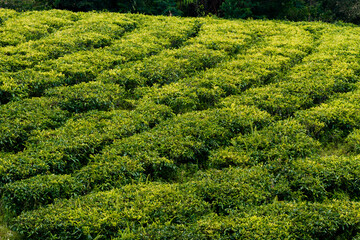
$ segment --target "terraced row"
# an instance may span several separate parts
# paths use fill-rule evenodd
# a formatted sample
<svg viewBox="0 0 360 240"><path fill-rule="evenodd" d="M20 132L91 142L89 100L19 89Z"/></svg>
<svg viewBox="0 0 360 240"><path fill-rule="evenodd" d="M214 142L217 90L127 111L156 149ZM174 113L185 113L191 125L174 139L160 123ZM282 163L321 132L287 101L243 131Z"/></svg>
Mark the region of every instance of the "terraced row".
<svg viewBox="0 0 360 240"><path fill-rule="evenodd" d="M359 69L359 29L353 26L343 27L322 23L295 23L268 21L228 21L210 18L188 19L107 13L76 13L57 11L43 12L32 29L14 29L24 21L40 15L36 12L18 13L0 9L0 34L17 36L12 42L4 37L0 49L2 74L0 84L0 174L1 204L7 215L9 225L27 239L285 239L359 239L359 213L360 185L358 179L360 168Z"/></svg>

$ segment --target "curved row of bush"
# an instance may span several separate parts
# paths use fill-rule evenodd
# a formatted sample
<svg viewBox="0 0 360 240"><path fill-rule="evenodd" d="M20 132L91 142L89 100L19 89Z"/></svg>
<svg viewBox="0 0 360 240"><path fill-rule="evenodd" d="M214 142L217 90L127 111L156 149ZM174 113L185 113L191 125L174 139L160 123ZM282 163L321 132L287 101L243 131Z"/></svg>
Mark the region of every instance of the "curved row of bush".
<svg viewBox="0 0 360 240"><path fill-rule="evenodd" d="M2 59L5 73L0 82L0 102L4 104L11 100L20 99L31 96L40 96L44 90L50 87L76 83L93 80L100 72L125 62L143 59L147 56L155 54L167 48L179 46L188 39L196 35L197 25L193 20L175 18L171 21L162 17L152 18L148 17L120 16L112 14L98 15L92 13L73 15L78 18L76 23L64 27L40 40L27 42L11 48L1 48ZM109 39L108 43L101 45L94 43L104 36ZM94 32L94 42L90 38ZM122 33L133 30L125 35ZM136 24L137 28L133 31Z"/></svg>
<svg viewBox="0 0 360 240"><path fill-rule="evenodd" d="M21 233L26 233L29 240L41 237L52 239L96 238L101 239L117 238L122 239L162 239L166 238L175 239L262 239L266 238L279 239L289 238L314 239L334 238L349 239L354 239L359 230L358 218L359 212L359 204L345 199L341 200L327 200L322 203L278 201L277 194L290 190L285 182L276 181L276 176L259 167L247 169L231 169L220 171L211 171L195 177L186 184L162 184L158 183L136 184L131 184L115 190L90 194L84 197L60 201L39 210L24 213L14 220L15 229ZM229 213L222 216L223 210Z"/></svg>
<svg viewBox="0 0 360 240"><path fill-rule="evenodd" d="M54 173L68 173L86 164L89 160L89 155L98 152L105 144L109 144L115 139L127 137L142 131L147 130L167 118L172 116L171 110L164 106L149 104L139 110L130 112L118 110L111 112L103 112L97 111L91 112L82 116L76 116L66 122L63 126L53 130L49 129L41 131L34 132L27 142L24 150L15 154L8 154L0 160L3 162L0 177L2 183L11 182L39 174Z"/></svg>
<svg viewBox="0 0 360 240"><path fill-rule="evenodd" d="M212 18L197 19L109 13L78 13L54 11L18 13L8 10L0 10L0 35L5 36L0 46L0 113L0 204L10 227L29 239L310 239L358 239L360 234L358 204L360 193L359 122L359 31L357 27L332 25L324 23L298 23L267 21L228 21ZM33 28L28 24L22 29L17 29L26 19L35 21ZM5 41L14 32L14 42Z"/></svg>
<svg viewBox="0 0 360 240"><path fill-rule="evenodd" d="M290 69L287 75L280 81L263 87L253 88L246 91L240 96L235 98L231 97L226 101L242 104L254 105L268 112L281 118L286 118L293 115L297 111L312 107L333 97L335 93L351 91L355 88L355 83L359 81L359 77L358 73L360 68L358 54L359 46L355 43L359 41L359 30L356 28L338 28L329 26L319 39L319 45L309 56L305 57L301 63Z"/></svg>
<svg viewBox="0 0 360 240"><path fill-rule="evenodd" d="M149 101L149 100L170 106L177 113L182 113L188 111L205 109L214 106L224 97L233 94L241 94L245 89L256 86L267 84L279 78L293 65L297 63L311 51L313 43L312 35L304 30L293 27L280 23L275 23L249 22L243 25L252 31L246 34L251 36L254 42L251 46L243 45L239 45L240 37L242 32L236 32L232 28L238 29L237 25L222 24L220 25L204 25L203 30L199 36L190 41L198 41L204 44L207 48L216 49L224 49L231 54L232 58L230 60L220 63L214 67L194 76L184 78L172 83L162 86L159 84L155 85L151 88L141 88L135 91L136 96L140 95L143 99L140 101ZM250 39L245 41L249 43Z"/></svg>
<svg viewBox="0 0 360 240"><path fill-rule="evenodd" d="M24 209L24 204L30 208L50 202L55 199L45 195L61 197L69 197L68 193L60 189L73 189L75 194L86 190L77 187L75 182L79 182L88 187L87 191L101 187L107 182L109 188L117 187L122 178L126 182L132 181L125 176L150 175L155 178L168 179L173 177L178 164L189 162L200 164L207 164L206 160L210 150L226 144L229 138L239 132L245 133L251 131L252 126L259 128L270 120L268 113L250 107L241 106L237 107L209 110L201 112L185 114L160 123L151 130L130 136L136 132L148 128L147 123L161 120L155 119L145 122L142 118L147 116L142 114L126 113L130 116L121 117L116 121L117 115L111 118L111 126L109 121L101 121L98 111L87 120L69 121L61 128L51 131L43 131L35 138L30 139L30 145L25 151L12 156L2 170L1 177L3 183L11 182L32 176L39 175L31 179L4 186L5 191L13 192L4 205L5 208L15 208L17 213ZM71 179L61 185L51 177L44 177L38 174L57 173L69 173L87 164L87 165L74 173ZM88 164L89 155L97 153L103 143L114 139L114 143L105 147L101 153L94 156ZM118 181L108 182L109 172L105 169L110 167L115 173ZM160 113L162 105L155 105L154 111L159 111L155 116L167 116L169 112ZM13 188L12 186L18 186L22 189L31 190L19 195L17 187ZM91 175L87 174L100 167L104 169ZM44 184L33 185L40 180ZM70 179L66 174L65 179ZM60 182L64 177L60 176Z"/></svg>

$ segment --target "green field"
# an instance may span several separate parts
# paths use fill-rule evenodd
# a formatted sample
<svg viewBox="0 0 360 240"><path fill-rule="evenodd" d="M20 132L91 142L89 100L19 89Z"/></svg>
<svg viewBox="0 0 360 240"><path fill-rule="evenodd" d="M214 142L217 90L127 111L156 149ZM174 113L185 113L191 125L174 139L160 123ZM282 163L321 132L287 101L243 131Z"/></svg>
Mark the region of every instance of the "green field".
<svg viewBox="0 0 360 240"><path fill-rule="evenodd" d="M92 12L80 13L56 10L20 13L0 8L0 191L1 213L0 239L15 239L16 232L24 239L200 239L343 239L360 240L360 26L340 24L252 20L224 20L213 18L185 18Z"/></svg>

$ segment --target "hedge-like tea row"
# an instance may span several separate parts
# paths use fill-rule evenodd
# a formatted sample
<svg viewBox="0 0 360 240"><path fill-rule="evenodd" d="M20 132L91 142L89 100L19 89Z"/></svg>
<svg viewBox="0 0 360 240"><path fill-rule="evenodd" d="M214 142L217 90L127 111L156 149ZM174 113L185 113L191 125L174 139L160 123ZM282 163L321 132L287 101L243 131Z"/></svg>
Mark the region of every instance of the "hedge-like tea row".
<svg viewBox="0 0 360 240"><path fill-rule="evenodd" d="M50 98L32 98L19 102L14 102L3 105L0 106L0 149L3 151L19 151L25 146L25 142L34 130L39 130L57 127L63 124L69 116L68 112L60 109L60 107L56 106Z"/></svg>
<svg viewBox="0 0 360 240"><path fill-rule="evenodd" d="M99 194L91 194L91 198L86 197L85 204L96 204L92 207L99 208L103 208L103 205L95 206L99 200L103 202L99 204L105 204L100 198L106 197L108 204L116 204L115 208L121 211L111 222L103 222L98 226L104 228L112 227L113 232L104 233L103 237L116 236L118 232L124 231L129 224L135 229L140 228L152 223L165 223L169 221L176 224L193 222L197 219L196 212L207 213L211 211L224 211L228 210L232 207L248 206L254 204L258 205L267 201L271 201L277 191L281 190L282 186L273 182L274 177L264 169L258 167L247 170L241 169L231 169L224 171L212 171L201 174L197 176L190 182L179 186L175 185L160 184L140 185L132 185L126 186L116 193L112 192L106 192ZM71 217L71 209L77 208L78 200L73 199L68 201L58 202L53 205L55 212L57 208L64 209L59 212L63 225L58 225L56 218L52 226L47 224L40 219L36 220L40 230L45 237L52 232L51 227L55 230L52 234L57 237L65 237L67 233L69 238L74 237L74 234L81 236L102 234L97 227L93 225L93 221L102 215L106 218L107 213L102 211L94 214L89 220L84 214L85 209L80 209L76 210L80 215L77 216L80 221L91 221L88 232L80 226L78 234L73 229L78 223L66 218ZM58 186L67 182L67 180L59 181L54 180L54 176L48 176L47 180L53 180L53 186ZM188 213L179 211L178 204L186 206L193 211ZM150 197L148 201L142 198L136 199L132 199L139 194L144 194ZM167 202L176 208L172 212L168 207L164 206ZM37 211L47 214L48 209L41 209ZM172 197L174 195L170 191L176 191L176 196ZM152 193L150 189L154 189L156 191ZM120 206L125 205L125 210ZM139 203L139 210L136 209ZM127 204L131 209L126 208ZM32 187L37 187L33 183ZM67 187L63 187L64 192ZM5 196L9 196L6 191ZM45 197L39 195L38 198ZM137 214L132 217L132 213ZM134 221L134 216L138 220ZM170 218L166 215L172 215ZM31 189L28 187L23 189ZM225 173L225 180L223 177ZM19 184L18 191L20 191Z"/></svg>
<svg viewBox="0 0 360 240"><path fill-rule="evenodd" d="M155 84L163 85L178 81L180 79L194 75L194 73L210 68L214 67L220 62L227 60L229 55L234 54L251 46L254 42L258 41L249 30L247 24L243 23L235 23L231 26L227 26L221 21L210 20L209 22L199 21L194 22L192 38L187 41L185 46L180 48L164 51L160 54L140 61L134 66L133 63L119 67L104 74L98 78L104 81L110 78L114 82L118 83L129 89L133 89L140 86L143 87ZM257 37L261 39L261 34ZM209 38L212 39L210 44Z"/></svg>
<svg viewBox="0 0 360 240"><path fill-rule="evenodd" d="M360 193L360 185L358 178L360 171L360 156L350 157L327 156L327 157L303 159L299 159L291 163L289 167L281 167L279 168L275 166L274 173L280 173L277 171L282 171L281 175L286 176L291 187L296 193L294 194L294 198L301 198L313 201L319 201L327 199L341 199L345 200L349 199L357 201ZM300 193L302 193L298 196L295 196Z"/></svg>
<svg viewBox="0 0 360 240"><path fill-rule="evenodd" d="M107 158L111 155L127 156L138 159L151 166L152 162L165 157L180 163L192 162L199 163L205 160L210 150L228 144L231 137L238 133L246 133L250 132L252 127L260 128L271 120L269 114L252 107L242 106L241 105L227 108L206 110L199 112L192 112L181 115L155 127L152 131L116 141L106 149L100 158Z"/></svg>
<svg viewBox="0 0 360 240"><path fill-rule="evenodd" d="M299 111L296 113L296 117L309 129L314 136L325 141L337 141L347 136L352 130L360 127L360 121L359 114L360 106L359 91L351 92L338 99L333 100L307 110Z"/></svg>
<svg viewBox="0 0 360 240"><path fill-rule="evenodd" d="M32 97L40 97L45 89L63 85L64 81L64 76L63 74L52 71L45 72L41 71L36 71L32 69L28 69L20 71L13 73L4 73L0 78L0 104L5 104L12 100L19 100Z"/></svg>
<svg viewBox="0 0 360 240"><path fill-rule="evenodd" d="M4 207L10 209L15 208L15 212L20 212L24 205L31 208L39 204L51 202L52 198L48 196L66 197L70 194L61 189L73 189L75 193L89 191L93 188L115 187L119 184L128 182L132 179L137 179L141 176L149 174L157 178L172 178L176 167L175 163L203 161L206 165L206 157L211 149L227 144L227 139L238 132L249 133L251 126L260 127L269 121L269 115L256 109L244 107L217 109L194 114L190 113L161 123L152 130L114 141L114 143L106 147L101 154L96 155L88 165L75 172L70 179L67 175L56 177L46 178L38 176L31 179L4 186L8 196ZM67 173L85 164L90 154L96 153L103 143L112 139L128 136L140 130L146 130L147 126L138 125L146 122L142 118L147 116L124 113L125 117L120 116L116 122L116 115L109 120L102 120L98 112L94 112L87 120L69 121L61 128L51 131L43 131L29 141L31 145L23 152L13 156L1 173L2 182L7 182L49 172L54 173ZM18 189L32 189L20 195L16 194ZM112 182L108 179L113 171L117 179ZM155 105L154 111L162 111L161 105ZM157 115L167 117L170 112L164 112ZM84 186L79 188L75 182L81 182ZM33 184L37 182L43 182L43 185ZM57 183L65 181L62 185ZM19 159L23 160L19 164ZM28 199L38 199L32 201Z"/></svg>
<svg viewBox="0 0 360 240"><path fill-rule="evenodd" d="M359 27L339 24L241 20L231 21L212 18L185 18L111 13L51 11L21 13L0 8L0 136L0 206L9 227L21 233L25 239L349 239L357 240L360 235L358 202L360 198L359 120Z"/></svg>
<svg viewBox="0 0 360 240"><path fill-rule="evenodd" d="M139 87L151 86L156 83L162 85L177 81L182 78L188 77L188 76L211 67L225 59L227 55L222 50L214 50L208 49L201 45L193 44L182 48L163 51L158 55L150 57L136 63L131 62L130 64L121 65L119 69L110 70L111 78L106 75L97 78L104 81L109 81L114 82L130 90Z"/></svg>
<svg viewBox="0 0 360 240"><path fill-rule="evenodd" d="M294 120L277 121L274 125L258 130L255 127L252 132L245 135L240 134L239 136L231 140L232 146L223 149L221 148L213 152L210 158L211 165L217 167L221 167L233 165L238 166L243 166L257 164L263 162L268 162L276 160L280 162L284 162L298 158L302 158L307 156L311 156L317 153L320 146L320 143L308 136L306 128L298 122Z"/></svg>
<svg viewBox="0 0 360 240"><path fill-rule="evenodd" d="M141 56L137 56L139 49L127 51L120 49L123 47L128 47L128 40L137 41L142 40L141 38L144 33L141 30L141 35L136 33L128 35L125 41L121 39L112 43L102 45L93 47L106 47L101 49L92 51L83 51L76 53L72 53L57 59L42 63L37 66L36 67L42 70L56 70L62 72L68 78L67 81L71 84L95 79L98 74L105 70L113 68L116 65L120 65L131 60L141 59L150 53L156 53L156 50L151 49L155 47L163 47L159 49L163 51L166 46L157 46L153 43L154 39L144 39L150 41L147 46L145 45L142 50ZM186 22L182 23L180 22L176 24L172 23L172 25L183 24L187 27L175 35L163 36L155 41L160 41L164 38L170 40L168 47L172 47L173 45L180 46L189 38L193 37L193 34L196 34L193 29L194 27L192 22ZM155 22L155 26L150 27L143 27L152 34L157 34L162 24ZM74 29L68 29L73 33ZM110 39L116 39L116 36L114 36ZM101 22L97 23L101 27ZM135 63L129 63L130 66ZM92 52L92 56L88 54ZM109 34L104 35L109 37ZM84 50L87 50L85 46ZM78 45L76 48L79 49Z"/></svg>
<svg viewBox="0 0 360 240"><path fill-rule="evenodd" d="M163 50L170 48L179 48L192 38L196 37L200 30L201 22L192 19L170 18L163 17L161 16L153 17L141 15L129 15L129 17L137 22L137 28L130 33L125 35L121 38L113 41L112 45L104 48L107 51L115 55L119 55L125 57L126 61L132 61L141 60L147 57L158 54Z"/></svg>
<svg viewBox="0 0 360 240"><path fill-rule="evenodd" d="M309 203L305 202L297 203L277 202L247 211L236 211L228 216L222 216L210 215L200 220L194 225L185 227L179 224L176 228L172 226L158 226L154 225L145 230L141 230L135 235L129 235L122 239L163 239L163 237L175 235L180 237L177 239L222 239L226 240L235 239L318 239L357 239L355 235L359 230L358 222L359 204L354 202L342 201L331 201L326 203ZM187 234L184 236L180 236L185 230Z"/></svg>
<svg viewBox="0 0 360 240"><path fill-rule="evenodd" d="M41 237L52 239L96 238L105 239L116 237L120 239L160 239L178 237L182 239L261 239L268 238L273 239L293 237L301 239L326 239L331 238L352 239L359 230L358 219L360 204L346 200L328 201L323 203L293 202L280 202L275 199L273 203L251 208L246 207L248 197L237 200L237 211L233 206L228 215L224 216L218 215L212 207L219 205L223 207L227 207L229 197L236 193L233 188L222 195L215 195L218 200L207 198L208 202L203 200L204 195L218 189L216 185L212 185L199 195L191 186L184 186L152 183L145 185L129 185L119 189L105 192L91 194L85 197L58 202L45 208L22 214L14 222L15 229L21 233L28 233L28 239L34 239ZM257 187L252 186L248 189L255 198L259 193L253 192ZM222 191L229 182L222 185L216 182ZM238 177L237 185L241 186L241 177ZM240 193L245 192L242 185Z"/></svg>
<svg viewBox="0 0 360 240"><path fill-rule="evenodd" d="M233 58L229 61L222 62L215 67L210 69L194 77L188 77L167 85L160 87L157 85L149 89L140 89L136 91L135 96L139 95L144 97L144 101L152 100L156 102L168 105L177 113L185 112L193 110L201 110L213 106L222 98L230 94L239 94L245 89L253 86L266 84L274 79L281 76L283 71L303 58L311 49L312 40L311 35L304 31L297 32L295 28L285 27L281 24L266 25L267 29L271 28L272 32L265 32L262 24L258 21L257 24L253 23L245 23L252 31L239 29L245 32L236 32L236 38L233 30L228 29L231 27L235 28L236 26L220 24L208 25L203 25L204 31L205 32L190 41L203 43L207 48L214 49L225 49ZM221 34L221 37L217 35L213 36L214 32ZM244 35L241 34L246 34L243 39L239 39ZM212 34L211 37L204 34Z"/></svg>
<svg viewBox="0 0 360 240"><path fill-rule="evenodd" d="M5 183L30 177L38 174L57 173L70 173L84 165L89 161L89 155L96 153L101 150L103 146L110 143L115 139L126 137L142 131L147 130L167 118L172 116L171 110L165 106L149 104L133 112L123 111L116 111L103 113L99 111L91 112L83 116L75 117L67 121L62 127L52 130L47 130L35 132L31 138L27 141L26 147L23 151L16 154L8 155L1 159L2 163L2 168L0 174L1 183Z"/></svg>
<svg viewBox="0 0 360 240"><path fill-rule="evenodd" d="M1 18L0 33L0 47L9 46L15 46L28 41L33 40L37 40L47 36L53 32L63 27L71 25L75 19L75 14L70 12L54 10L46 12L48 14L42 14L42 12L30 12L19 14L12 10L1 9L0 18Z"/></svg>
<svg viewBox="0 0 360 240"><path fill-rule="evenodd" d="M192 221L203 214L209 212L209 204L195 197L193 193L180 191L177 186L153 183L148 185L130 185L120 189L107 192L102 192L88 195L82 198L59 202L49 206L49 208L26 213L17 219L16 230L21 233L27 232L28 239L35 239L42 237L49 239L73 239L91 237L98 237L98 239L106 239L118 235L118 232L128 230L140 228L149 224L157 222L162 223L182 223ZM51 225L45 223L51 221ZM48 219L43 222L42 219Z"/></svg>
<svg viewBox="0 0 360 240"><path fill-rule="evenodd" d="M126 102L126 95L125 90L121 87L117 85L113 84L108 84L100 82L93 81L86 83L82 83L72 86L66 86L55 88L50 89L45 92L47 96L55 98L57 105L61 108L70 112L80 112L94 110L99 110L104 111L113 109L117 109L130 107Z"/></svg>
<svg viewBox="0 0 360 240"><path fill-rule="evenodd" d="M250 89L235 100L239 104L249 104L254 105L268 112L281 118L285 118L292 115L298 110L305 109L313 106L330 98L334 93L341 92L346 92L352 90L355 82L359 81L358 71L360 70L359 59L357 53L360 49L356 42L360 40L358 31L354 29L345 29L331 28L323 34L319 41L319 46L308 56L303 59L301 64L297 65L289 70L287 75L283 77L284 81L277 82L263 87ZM342 48L340 44L345 45Z"/></svg>
<svg viewBox="0 0 360 240"><path fill-rule="evenodd" d="M196 35L199 23L191 20L183 20L175 18L171 21L162 17L136 17L138 27L133 30L135 22L123 17L109 21L109 16L95 18L88 22L92 15L83 14L85 18L79 23L52 34L40 41L35 41L20 45L13 49L0 49L4 54L4 66L15 72L6 74L0 82L0 103L6 103L11 100L33 96L41 96L45 89L55 86L70 84L93 80L100 73L124 62L140 60L148 56L153 55L167 48L180 46L190 38ZM83 36L81 32L89 34L89 29L102 31L103 36L109 37L104 30L107 23L109 26L111 45L98 49L94 49L95 45ZM36 70L30 69L21 70L34 65ZM100 24L104 29L97 29ZM124 35L123 31L131 31ZM117 28L116 32L113 28Z"/></svg>
<svg viewBox="0 0 360 240"><path fill-rule="evenodd" d="M68 27L66 25L53 32L45 22L44 24L38 23L46 29L43 29L47 36L35 41L29 41L11 48L9 47L2 50L2 54L6 56L0 63L0 69L3 71L17 71L33 67L38 63L43 64L42 62L46 60L56 58L81 50L89 50L102 47L109 46L113 40L122 36L124 32L132 30L136 24L128 18L124 16L115 15L110 13L101 15L92 13L77 16L79 19ZM42 35L35 32L33 38L40 38ZM24 21L37 22L36 20L27 19Z"/></svg>

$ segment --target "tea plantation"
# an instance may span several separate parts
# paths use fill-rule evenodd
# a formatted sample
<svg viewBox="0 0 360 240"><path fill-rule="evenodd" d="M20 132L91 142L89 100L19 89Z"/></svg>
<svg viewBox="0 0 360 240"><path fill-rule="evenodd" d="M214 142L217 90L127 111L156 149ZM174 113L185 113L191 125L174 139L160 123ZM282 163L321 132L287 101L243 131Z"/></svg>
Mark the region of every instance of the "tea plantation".
<svg viewBox="0 0 360 240"><path fill-rule="evenodd" d="M200 239L338 239L360 240L360 26L339 24L248 20L224 20L212 18L192 18L160 17L102 12L77 13L59 10L24 12L0 9L0 195L2 222L0 240L16 232L23 239Z"/></svg>

